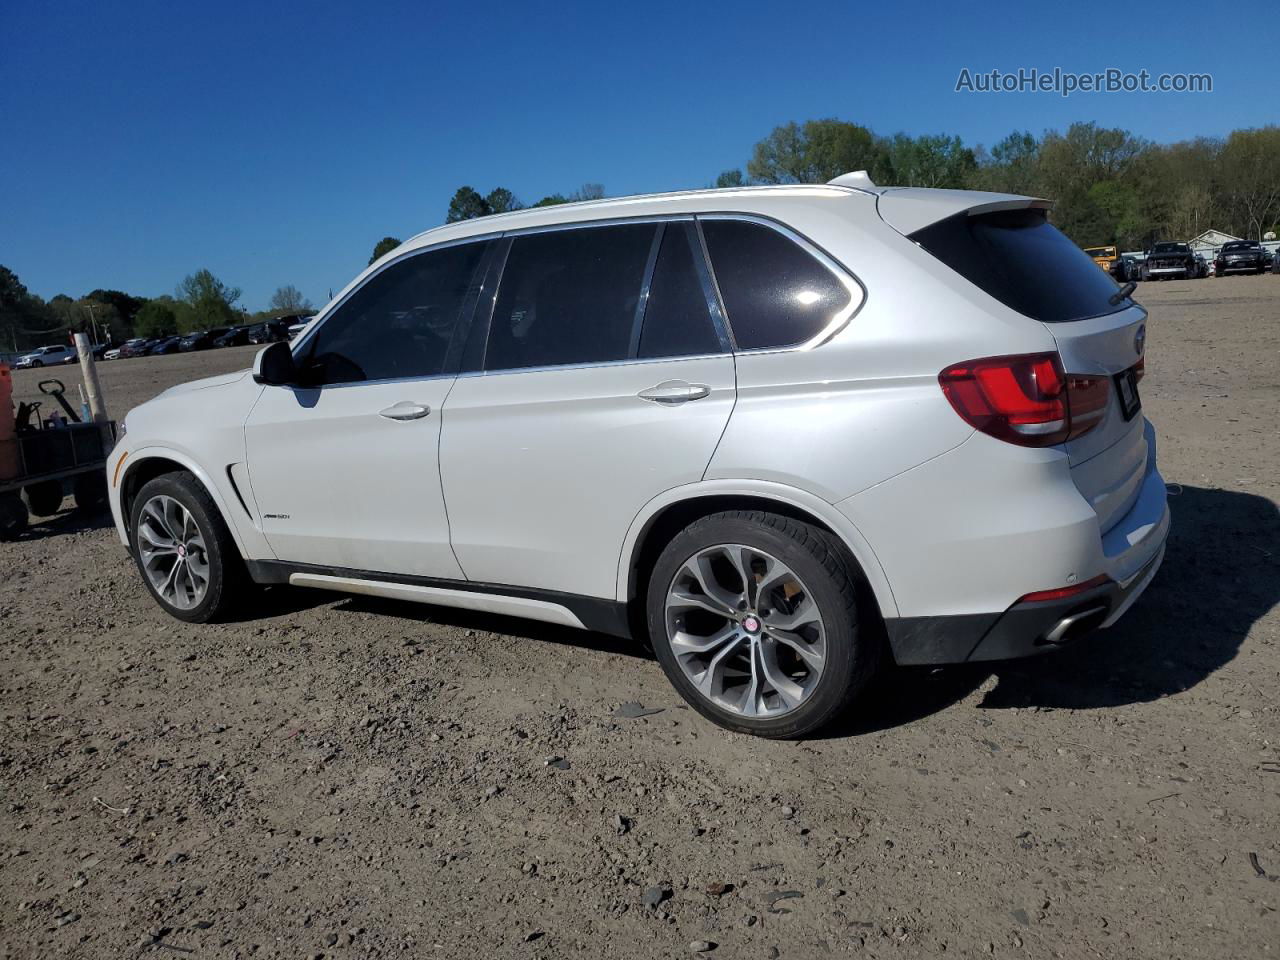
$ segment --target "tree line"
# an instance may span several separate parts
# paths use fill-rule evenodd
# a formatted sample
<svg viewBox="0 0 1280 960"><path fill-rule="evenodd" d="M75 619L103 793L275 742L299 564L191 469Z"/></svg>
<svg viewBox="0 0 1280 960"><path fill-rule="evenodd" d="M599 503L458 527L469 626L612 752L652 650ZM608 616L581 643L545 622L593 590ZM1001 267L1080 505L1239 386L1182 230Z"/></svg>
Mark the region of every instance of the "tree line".
<svg viewBox="0 0 1280 960"><path fill-rule="evenodd" d="M273 295L266 310L251 313L239 305L242 290L226 283L204 268L189 275L178 284L174 294L150 298L135 296L118 290L96 289L76 299L62 293L46 301L28 290L12 270L0 265L0 351L18 351L41 345L65 342L72 332L88 333L93 341L119 343L131 337L158 337L186 333L314 311L312 303L293 285L280 286Z"/></svg>
<svg viewBox="0 0 1280 960"><path fill-rule="evenodd" d="M866 126L834 118L781 124L755 145L744 168L724 170L710 187L823 183L850 171L865 170L878 185L986 190L1044 197L1055 201L1050 219L1080 246L1118 245L1126 249L1145 249L1158 240L1187 240L1212 227L1256 240L1280 228L1280 126L1236 130L1224 138L1203 137L1160 145L1122 129L1075 122L1064 132L1050 130L1038 137L1029 131L1015 131L989 147L966 145L958 135L879 135ZM517 197L501 186L484 196L468 185L456 191L446 211L446 223L523 208ZM603 187L592 183L577 195L549 195L532 206L603 197Z"/></svg>
<svg viewBox="0 0 1280 960"><path fill-rule="evenodd" d="M986 190L1045 197L1054 201L1051 220L1080 246L1117 245L1125 249L1145 249L1158 240L1187 240L1212 227L1243 237L1261 239L1280 228L1280 125L1236 130L1222 138L1203 137L1159 145L1123 129L1083 122L1037 136L1029 131L1015 131L989 147L968 145L956 134L880 135L865 126L835 118L779 125L755 145L744 166L723 171L710 186L823 183L852 170L866 170L876 184ZM117 342L130 336L161 336L310 311L313 305L292 285L278 288L266 310L251 314L238 304L242 293L204 269L185 277L171 296L143 298L117 290L97 289L77 299L61 294L47 301L28 291L13 272L0 265L0 351L63 341L69 331L105 333ZM446 224L526 208L513 191L498 185L484 194L469 184L456 189L445 211ZM605 197L603 185L589 182L571 193L550 193L529 206L540 207ZM374 246L369 264L400 245L400 239L387 235Z"/></svg>

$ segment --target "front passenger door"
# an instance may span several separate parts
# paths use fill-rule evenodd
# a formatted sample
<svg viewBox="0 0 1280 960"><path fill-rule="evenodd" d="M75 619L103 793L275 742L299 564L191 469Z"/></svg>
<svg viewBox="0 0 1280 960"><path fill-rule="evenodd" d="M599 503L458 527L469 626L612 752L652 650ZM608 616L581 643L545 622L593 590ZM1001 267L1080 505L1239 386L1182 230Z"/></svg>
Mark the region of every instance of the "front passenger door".
<svg viewBox="0 0 1280 960"><path fill-rule="evenodd" d="M373 275L323 320L320 326L294 351L301 384L266 387L246 422L247 466L263 532L279 560L351 570L457 579L463 576L450 547L438 467L441 409L455 378L452 369L473 308L489 243L483 240L411 254Z"/></svg>

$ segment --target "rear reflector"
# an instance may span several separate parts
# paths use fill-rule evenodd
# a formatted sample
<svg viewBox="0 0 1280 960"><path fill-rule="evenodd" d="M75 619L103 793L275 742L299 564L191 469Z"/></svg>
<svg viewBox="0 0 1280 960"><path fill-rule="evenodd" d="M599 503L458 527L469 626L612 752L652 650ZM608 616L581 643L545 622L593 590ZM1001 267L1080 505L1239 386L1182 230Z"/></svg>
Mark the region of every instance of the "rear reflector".
<svg viewBox="0 0 1280 960"><path fill-rule="evenodd" d="M1110 578L1104 574L1084 582L1063 587L1030 593L1020 598L1016 603L1030 603L1064 599L1086 592L1111 582Z"/></svg>
<svg viewBox="0 0 1280 960"><path fill-rule="evenodd" d="M1066 375L1057 352L986 358L954 365L940 372L939 381L944 393L958 414L973 427L993 437L1018 445L1036 447L1054 446L1082 435L1098 424L1105 414L1109 398L1110 380L1104 376Z"/></svg>

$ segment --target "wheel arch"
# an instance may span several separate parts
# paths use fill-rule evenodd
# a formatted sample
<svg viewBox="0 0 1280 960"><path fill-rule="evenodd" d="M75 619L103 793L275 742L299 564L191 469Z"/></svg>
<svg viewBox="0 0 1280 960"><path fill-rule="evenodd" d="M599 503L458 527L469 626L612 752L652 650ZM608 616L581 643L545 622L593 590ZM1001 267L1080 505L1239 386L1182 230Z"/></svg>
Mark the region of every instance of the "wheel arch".
<svg viewBox="0 0 1280 960"><path fill-rule="evenodd" d="M228 510L228 505L221 492L205 470L195 461L184 453L168 448L145 448L130 453L119 481L119 498L121 521L127 544L131 533L129 527L134 498L143 485L158 476L173 472L186 472L193 476L209 494L227 526L242 558L250 559L233 511Z"/></svg>
<svg viewBox="0 0 1280 960"><path fill-rule="evenodd" d="M633 599L643 598L649 572L661 551L679 531L701 517L727 510L753 509L776 513L814 526L827 532L844 550L854 572L874 599L883 618L897 617L897 607L887 578L871 546L847 517L829 503L803 491L780 484L763 482L707 481L669 491L649 502L632 523L621 552L617 582L617 599L631 607Z"/></svg>

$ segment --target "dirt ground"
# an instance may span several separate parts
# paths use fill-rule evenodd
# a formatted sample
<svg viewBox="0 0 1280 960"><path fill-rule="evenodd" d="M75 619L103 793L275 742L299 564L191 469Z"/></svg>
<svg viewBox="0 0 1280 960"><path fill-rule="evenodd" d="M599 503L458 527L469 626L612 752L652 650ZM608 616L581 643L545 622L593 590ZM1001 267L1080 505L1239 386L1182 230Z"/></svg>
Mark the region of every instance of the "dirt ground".
<svg viewBox="0 0 1280 960"><path fill-rule="evenodd" d="M151 602L106 519L83 520L69 510L0 550L0 955L7 957L652 957L803 958L833 955L1002 957L1221 958L1280 956L1280 482L1280 276L1143 284L1138 295L1151 311L1144 397L1173 496L1174 528L1164 568L1146 595L1116 627L1052 659L975 669L889 671L876 695L837 728L804 743L777 743L724 733L681 705L653 660L638 648L606 637L429 607L277 588L242 623L192 627L167 617ZM118 413L172 383L248 365L251 349L104 363L101 380ZM17 374L19 395L33 393L35 375ZM638 718L625 702L658 711Z"/></svg>

